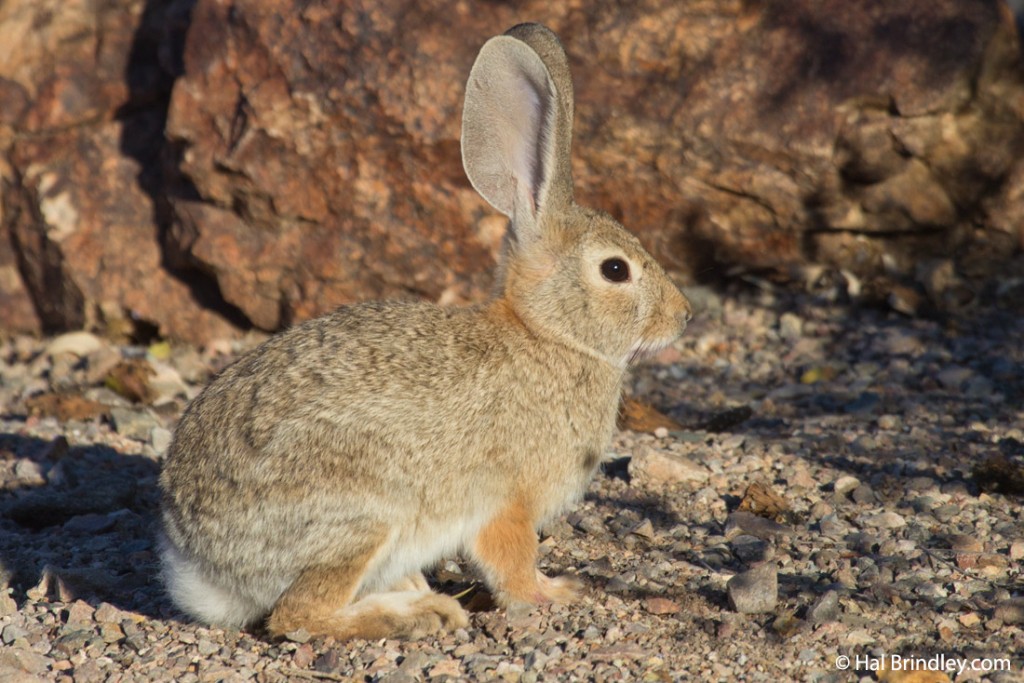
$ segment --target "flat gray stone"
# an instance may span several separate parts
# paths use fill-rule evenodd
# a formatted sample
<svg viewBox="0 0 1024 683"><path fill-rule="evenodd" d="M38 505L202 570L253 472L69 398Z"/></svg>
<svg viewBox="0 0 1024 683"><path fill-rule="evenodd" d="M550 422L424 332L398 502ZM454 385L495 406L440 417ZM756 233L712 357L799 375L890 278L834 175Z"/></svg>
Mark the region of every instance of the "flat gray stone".
<svg viewBox="0 0 1024 683"><path fill-rule="evenodd" d="M647 448L642 450L631 459L629 466L630 475L644 477L653 483L661 483L665 484L687 482L704 483L710 478L710 472L704 467L688 459L678 455L664 452L651 448Z"/></svg>
<svg viewBox="0 0 1024 683"><path fill-rule="evenodd" d="M830 590L816 600L808 609L806 619L812 626L835 621L840 615L839 595L836 590Z"/></svg>
<svg viewBox="0 0 1024 683"><path fill-rule="evenodd" d="M115 428L118 433L129 438L144 442L150 440L154 428L162 427L161 423L149 411L117 407L113 407L111 411L111 417Z"/></svg>
<svg viewBox="0 0 1024 683"><path fill-rule="evenodd" d="M765 613L773 611L777 603L778 586L777 571L773 563L767 562L758 566L732 577L727 584L727 591L730 607L737 612L749 614Z"/></svg>
<svg viewBox="0 0 1024 683"><path fill-rule="evenodd" d="M745 534L764 539L769 539L781 536L791 536L795 533L792 528L769 519L759 516L747 511L735 511L728 516L725 527L726 538L732 538L741 534Z"/></svg>

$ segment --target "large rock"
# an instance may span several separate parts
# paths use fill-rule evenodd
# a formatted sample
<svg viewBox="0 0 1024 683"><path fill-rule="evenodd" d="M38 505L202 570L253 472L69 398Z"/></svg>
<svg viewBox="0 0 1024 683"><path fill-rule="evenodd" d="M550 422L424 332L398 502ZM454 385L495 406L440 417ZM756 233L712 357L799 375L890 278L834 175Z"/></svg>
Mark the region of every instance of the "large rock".
<svg viewBox="0 0 1024 683"><path fill-rule="evenodd" d="M475 298L485 289L501 224L470 188L460 168L458 134L464 82L475 53L486 38L527 17L546 22L563 37L577 79L577 172L581 198L615 213L671 266L689 271L712 264L784 270L813 260L869 277L882 272L913 273L918 258L958 255L964 263L999 259L1020 248L1022 110L1021 65L1012 20L999 3L784 0L768 2L639 3L582 10L551 3L478 3L470 10L437 1L385 0L310 5L292 0L198 1L187 40L184 76L176 83L168 124L184 191L174 200L178 257L214 272L225 297L260 327L271 328L352 299L413 293L435 298Z"/></svg>
<svg viewBox="0 0 1024 683"><path fill-rule="evenodd" d="M481 41L514 19L509 11L487 6L455 16L446 3L388 2L332 2L314 5L276 0L240 3L198 2L185 48L185 75L176 83L168 119L167 136L179 153L182 190L175 193L176 235L182 259L214 272L225 297L259 327L269 329L355 299L409 295L454 299L479 297L487 284L503 225L482 219L490 213L470 188L462 169L458 144L463 86Z"/></svg>
<svg viewBox="0 0 1024 683"><path fill-rule="evenodd" d="M452 3L435 0L103 0L5 0L0 12L0 328L36 331L146 320L165 334L199 341L232 332L226 319L270 330L352 300L410 294L449 301L480 299L487 291L504 223L471 189L461 169L458 140L463 89L473 57L485 39L526 18L547 23L563 37L577 84L576 172L580 199L609 211L635 231L666 265L692 279L746 268L786 273L810 263L839 268L868 279L941 273L925 286L994 271L994 265L1024 249L1024 73L1012 17L1000 1L908 0L790 0L617 3Z"/></svg>
<svg viewBox="0 0 1024 683"><path fill-rule="evenodd" d="M21 140L13 146L12 159L23 168L20 200L31 220L15 221L12 235L24 254L26 283L37 293L36 307L44 324L54 328L103 327L117 333L133 335L140 320L155 325L166 335L198 341L232 333L227 323L198 304L188 285L164 269L154 214L154 201L138 180L144 172L141 162L122 152L126 136L139 132L140 121L126 123L115 120Z"/></svg>
<svg viewBox="0 0 1024 683"><path fill-rule="evenodd" d="M159 163L167 101L172 81L157 52L172 36L175 16L181 16L182 3L111 0L104 2L41 0L11 0L0 5L0 186L0 329L35 332L83 327L103 327L120 334L150 333L150 326L165 334L195 341L233 333L222 317L201 306L203 278L176 277L165 267L156 215L162 189Z"/></svg>

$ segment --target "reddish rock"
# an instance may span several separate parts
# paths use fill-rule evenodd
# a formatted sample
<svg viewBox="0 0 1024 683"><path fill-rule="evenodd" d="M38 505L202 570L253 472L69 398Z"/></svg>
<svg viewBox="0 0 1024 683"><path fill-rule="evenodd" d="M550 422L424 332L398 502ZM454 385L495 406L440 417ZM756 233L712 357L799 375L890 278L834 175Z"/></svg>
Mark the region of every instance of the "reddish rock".
<svg viewBox="0 0 1024 683"><path fill-rule="evenodd" d="M675 601L667 598L659 597L649 597L644 600L645 609L651 614L660 615L675 614L681 612L681 606Z"/></svg>
<svg viewBox="0 0 1024 683"><path fill-rule="evenodd" d="M161 185L157 160L163 141L163 122L171 80L158 58L158 46L176 29L183 3L122 0L100 3L64 3L53 0L11 0L0 7L0 97L5 98L0 123L2 189L0 203L0 329L33 332L85 327L104 328L115 334L134 334L141 322L171 336L198 341L231 334L233 329L221 316L202 307L194 294L202 285L183 281L167 270L161 247L156 207ZM8 96L16 106L7 108Z"/></svg>
<svg viewBox="0 0 1024 683"><path fill-rule="evenodd" d="M120 120L19 141L13 147L12 160L23 169L20 192L14 205L23 205L22 220L14 221L12 234L21 251L26 284L35 293L36 308L44 324L54 327L105 327L115 332L130 333L136 321L153 323L163 334L195 341L231 334L231 328L219 317L198 305L188 285L164 270L152 200L139 183L141 164L120 151L128 128Z"/></svg>
<svg viewBox="0 0 1024 683"><path fill-rule="evenodd" d="M463 87L473 56L491 29L484 20L461 14L457 20L471 23L479 40L456 43L450 10L442 14L415 3L335 3L302 9L283 2L249 2L231 5L200 2L195 8L185 50L185 76L176 83L168 121L168 137L179 151L181 179L200 199L173 200L178 246L186 260L214 273L224 296L259 327L270 329L356 299L416 295L457 299L479 296L489 282L495 235L479 224L488 213L462 172L458 139Z"/></svg>
<svg viewBox="0 0 1024 683"><path fill-rule="evenodd" d="M40 322L33 306L31 296L23 281L15 252L11 243L11 236L0 228L0 322L0 331L4 330L33 333L41 332Z"/></svg>
<svg viewBox="0 0 1024 683"><path fill-rule="evenodd" d="M172 201L178 222L176 247L185 259L214 273L225 297L260 327L273 328L353 299L410 294L439 298L479 298L489 285L495 234L483 220L492 213L472 192L461 171L458 142L462 90L473 56L484 39L527 17L546 22L563 37L578 81L576 169L583 198L616 214L669 265L685 271L710 263L785 271L811 260L866 276L894 270L912 275L919 255L971 257L972 249L1012 253L1022 232L1012 204L1022 192L1016 163L1024 136L1020 59L1012 22L999 3L791 1L741 2L667 3L585 9L547 3L469 5L401 0L310 5L289 0L198 1L187 39L184 76L176 83L167 131L178 152L180 180L198 196Z"/></svg>
<svg viewBox="0 0 1024 683"><path fill-rule="evenodd" d="M546 22L564 39L577 85L575 171L581 200L609 211L635 232L665 264L691 280L746 269L789 273L810 263L847 270L863 279L864 290L889 294L881 274L916 278L922 261L953 264L948 281L991 275L996 265L1024 249L1024 68L1012 19L1001 1L909 0L905 2L822 0L710 0L589 5L575 2L478 3L400 0L303 2L287 0L111 0L101 3L7 0L0 9L0 329L31 331L104 326L130 330L144 321L167 335L201 341L231 333L229 320L271 330L351 300L418 295L450 302L484 297L504 223L471 189L462 171L458 142L463 90L471 62L484 40L526 19Z"/></svg>
<svg viewBox="0 0 1024 683"><path fill-rule="evenodd" d="M112 108L128 101L130 89L125 77L128 66L134 32L144 5L141 0L112 0L104 3L66 2L59 0L7 0L0 7L0 71L3 83L0 90L6 96L14 96L15 107L1 115L4 121L24 132L39 133L84 124L110 114Z"/></svg>

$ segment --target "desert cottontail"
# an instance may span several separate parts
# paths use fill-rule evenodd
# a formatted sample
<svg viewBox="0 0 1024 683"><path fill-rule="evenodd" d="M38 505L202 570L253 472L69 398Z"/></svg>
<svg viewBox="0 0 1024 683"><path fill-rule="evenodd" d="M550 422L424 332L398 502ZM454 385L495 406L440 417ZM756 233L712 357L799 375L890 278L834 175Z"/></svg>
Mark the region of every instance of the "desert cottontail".
<svg viewBox="0 0 1024 683"><path fill-rule="evenodd" d="M502 605L570 600L577 585L571 578L548 578L536 569L537 528L582 495L611 442L626 367L635 356L665 347L681 334L690 315L689 303L636 239L607 215L574 203L570 159L573 95L567 57L556 36L542 25L524 23L485 43L474 65L466 89L462 139L464 165L471 183L488 202L511 219L493 299L477 308L447 308L423 302L378 302L345 307L280 333L230 366L191 403L176 430L162 473L164 577L174 602L188 614L206 623L238 627L264 619L272 635L298 630L340 638L414 637L467 624L467 616L455 598L431 592L420 571L459 551L473 561Z"/></svg>

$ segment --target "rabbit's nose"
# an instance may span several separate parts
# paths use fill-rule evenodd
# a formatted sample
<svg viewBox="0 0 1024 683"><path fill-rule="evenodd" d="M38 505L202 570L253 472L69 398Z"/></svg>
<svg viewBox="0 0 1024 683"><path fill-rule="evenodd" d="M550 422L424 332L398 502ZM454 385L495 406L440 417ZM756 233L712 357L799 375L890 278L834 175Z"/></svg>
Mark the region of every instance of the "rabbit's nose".
<svg viewBox="0 0 1024 683"><path fill-rule="evenodd" d="M681 303L681 310L677 315L681 327L685 327L688 322L692 319L692 307L688 298L684 295L680 293Z"/></svg>

